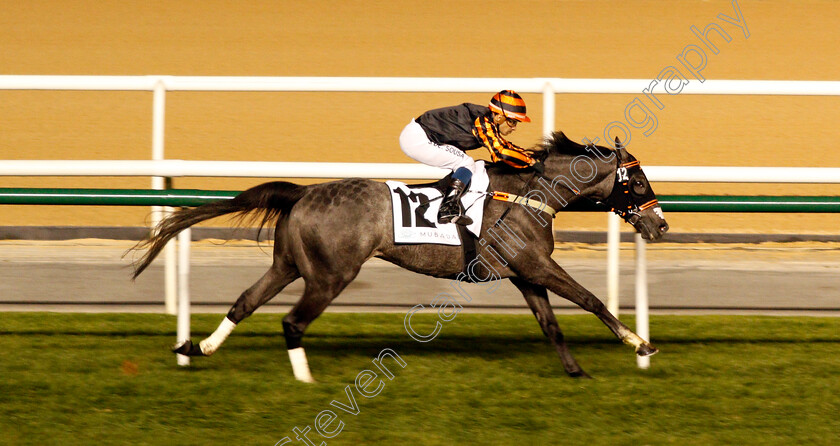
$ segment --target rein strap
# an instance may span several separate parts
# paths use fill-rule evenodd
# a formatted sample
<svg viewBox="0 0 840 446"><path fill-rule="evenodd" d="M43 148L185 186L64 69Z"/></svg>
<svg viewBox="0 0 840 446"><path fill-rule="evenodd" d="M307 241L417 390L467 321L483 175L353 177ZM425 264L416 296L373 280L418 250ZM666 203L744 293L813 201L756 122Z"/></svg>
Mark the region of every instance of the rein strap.
<svg viewBox="0 0 840 446"><path fill-rule="evenodd" d="M542 211L554 216L557 212L554 208L540 201L531 199L521 196L505 192L493 191L492 193L492 199L502 201L527 205L537 210Z"/></svg>

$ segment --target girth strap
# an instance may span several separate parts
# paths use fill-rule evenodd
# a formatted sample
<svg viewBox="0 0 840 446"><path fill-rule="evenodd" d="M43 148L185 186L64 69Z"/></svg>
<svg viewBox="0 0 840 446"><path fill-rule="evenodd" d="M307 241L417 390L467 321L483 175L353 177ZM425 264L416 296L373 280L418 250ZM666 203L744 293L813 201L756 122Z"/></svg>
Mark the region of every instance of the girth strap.
<svg viewBox="0 0 840 446"><path fill-rule="evenodd" d="M545 212L549 214L553 217L557 212L554 208L540 201L505 192L495 191L491 191L492 198L496 200L508 202L524 204L537 210Z"/></svg>
<svg viewBox="0 0 840 446"><path fill-rule="evenodd" d="M468 269L469 265L477 258L477 248L476 243L477 237L473 234L464 225L456 225L460 237L462 242L463 262L462 270L463 276L463 281L470 283L475 283L470 277Z"/></svg>

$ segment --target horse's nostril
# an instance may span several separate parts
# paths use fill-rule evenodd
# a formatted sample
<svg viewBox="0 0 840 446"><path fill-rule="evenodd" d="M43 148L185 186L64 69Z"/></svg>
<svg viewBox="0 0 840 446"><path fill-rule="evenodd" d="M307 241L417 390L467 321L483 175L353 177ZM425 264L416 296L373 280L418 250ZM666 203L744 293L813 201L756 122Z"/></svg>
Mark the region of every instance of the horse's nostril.
<svg viewBox="0 0 840 446"><path fill-rule="evenodd" d="M667 232L669 228L669 226L666 222L666 224L661 225L659 229L663 233Z"/></svg>

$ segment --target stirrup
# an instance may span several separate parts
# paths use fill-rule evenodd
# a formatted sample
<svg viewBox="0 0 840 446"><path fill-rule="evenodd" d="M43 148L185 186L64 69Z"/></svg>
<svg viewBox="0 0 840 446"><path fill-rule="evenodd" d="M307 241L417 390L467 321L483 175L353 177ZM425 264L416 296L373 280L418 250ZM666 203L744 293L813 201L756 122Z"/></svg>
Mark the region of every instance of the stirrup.
<svg viewBox="0 0 840 446"><path fill-rule="evenodd" d="M460 202L460 199L466 188L466 184L457 179L452 179L449 185L448 190L444 197L438 213L438 222L443 224L450 223L454 223L465 226L470 225L473 221L470 217L466 216Z"/></svg>
<svg viewBox="0 0 840 446"><path fill-rule="evenodd" d="M470 226L473 222L472 218L465 215L457 215L453 216L440 217L438 220L438 223L443 224L453 223L458 225L465 226Z"/></svg>
<svg viewBox="0 0 840 446"><path fill-rule="evenodd" d="M461 209L453 210L445 209L444 210L442 206L438 216L438 223L445 224L449 223L453 223L464 226L467 226L473 223L473 219L466 215L465 215ZM460 208L459 202L454 204Z"/></svg>
<svg viewBox="0 0 840 446"><path fill-rule="evenodd" d="M465 215L458 215L452 218L450 222L463 226L468 226L472 224L473 223L473 219L468 216L464 214Z"/></svg>

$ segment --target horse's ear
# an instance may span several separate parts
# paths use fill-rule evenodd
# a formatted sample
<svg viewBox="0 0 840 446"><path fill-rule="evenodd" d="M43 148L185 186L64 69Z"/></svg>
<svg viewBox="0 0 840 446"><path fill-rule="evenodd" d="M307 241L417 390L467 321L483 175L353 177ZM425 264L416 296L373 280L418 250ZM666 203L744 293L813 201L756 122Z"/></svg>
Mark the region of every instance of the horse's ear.
<svg viewBox="0 0 840 446"><path fill-rule="evenodd" d="M628 154L629 155L621 142L617 136L615 138L615 144L616 152L619 158L619 160L623 160L628 158Z"/></svg>

